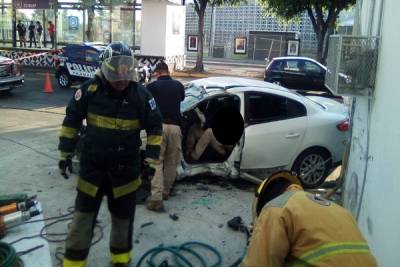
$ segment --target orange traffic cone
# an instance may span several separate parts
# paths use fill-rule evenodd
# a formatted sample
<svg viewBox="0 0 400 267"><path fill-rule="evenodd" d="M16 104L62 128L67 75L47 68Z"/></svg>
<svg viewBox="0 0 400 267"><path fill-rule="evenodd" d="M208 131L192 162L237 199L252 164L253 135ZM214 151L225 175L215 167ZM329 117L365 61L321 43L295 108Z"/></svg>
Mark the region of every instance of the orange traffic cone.
<svg viewBox="0 0 400 267"><path fill-rule="evenodd" d="M49 72L47 71L46 73L44 87L44 93L51 93L55 92L53 90L51 81Z"/></svg>

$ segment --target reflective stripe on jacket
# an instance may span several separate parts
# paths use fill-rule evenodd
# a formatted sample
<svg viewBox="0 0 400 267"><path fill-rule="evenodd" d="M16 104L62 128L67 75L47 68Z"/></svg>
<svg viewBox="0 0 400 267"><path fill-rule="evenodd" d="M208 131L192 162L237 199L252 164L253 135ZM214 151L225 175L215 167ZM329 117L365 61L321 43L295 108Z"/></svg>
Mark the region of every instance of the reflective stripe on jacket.
<svg viewBox="0 0 400 267"><path fill-rule="evenodd" d="M369 250L368 246L351 214L345 209L329 201L303 191L291 189L268 203L263 209L256 223L246 256L242 263L241 267L273 267L294 266L333 267L352 267L356 266L371 267L378 266Z"/></svg>

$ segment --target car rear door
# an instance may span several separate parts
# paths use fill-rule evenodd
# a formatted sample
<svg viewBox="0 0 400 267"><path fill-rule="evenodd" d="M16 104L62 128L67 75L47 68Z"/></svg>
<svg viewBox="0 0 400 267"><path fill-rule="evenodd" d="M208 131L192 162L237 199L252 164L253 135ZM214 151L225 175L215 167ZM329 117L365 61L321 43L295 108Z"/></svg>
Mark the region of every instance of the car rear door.
<svg viewBox="0 0 400 267"><path fill-rule="evenodd" d="M71 76L80 77L87 77L86 73L87 73L83 67L84 64L85 66L85 51L84 47L80 46L74 46L67 48L66 52L67 60L65 64L68 70L68 72Z"/></svg>
<svg viewBox="0 0 400 267"><path fill-rule="evenodd" d="M324 81L325 79L325 70L321 67L315 63L310 61L305 61L305 71L307 75L307 86L306 90L316 90L320 91L321 90L325 91Z"/></svg>
<svg viewBox="0 0 400 267"><path fill-rule="evenodd" d="M246 125L245 132L245 140L242 155L241 170L256 169L263 169L281 167L288 165L297 153L302 142L307 126L307 114L306 107L299 101L283 96L277 94L258 92L245 92L245 121Z"/></svg>
<svg viewBox="0 0 400 267"><path fill-rule="evenodd" d="M304 89L305 85L306 78L306 74L299 69L299 60L297 59L286 59L288 60L285 60L282 82L282 86L283 85L288 88L295 89Z"/></svg>

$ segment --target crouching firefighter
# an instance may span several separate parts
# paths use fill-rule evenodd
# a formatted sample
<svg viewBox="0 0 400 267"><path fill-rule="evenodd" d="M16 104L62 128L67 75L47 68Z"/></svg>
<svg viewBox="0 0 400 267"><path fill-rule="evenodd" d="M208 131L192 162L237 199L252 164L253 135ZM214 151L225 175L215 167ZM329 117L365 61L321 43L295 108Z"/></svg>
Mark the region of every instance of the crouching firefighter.
<svg viewBox="0 0 400 267"><path fill-rule="evenodd" d="M93 233L93 229L103 196L107 196L109 210L111 214L112 226L110 240L111 263L115 266L129 266L131 259L133 225L135 210L135 192L141 183L140 177L140 130L145 129L147 133L146 162L151 166L157 162L159 155L162 132L162 121L160 113L152 96L143 86L134 81L134 60L133 55L129 47L122 43L111 43L101 55L101 68L94 78L83 85L75 94L66 109L66 116L61 127L59 148L61 155L59 166L62 175L67 178L66 169L72 167L71 156L76 146L76 137L84 119L88 122L80 156L80 167L74 216L66 242L66 251L64 261L64 267L85 267Z"/></svg>
<svg viewBox="0 0 400 267"><path fill-rule="evenodd" d="M357 266L370 267L377 267L376 262L352 215L345 209L321 197L304 191L298 178L294 176L289 172L283 171L273 175L262 183L257 191L253 207L253 214L257 219L246 255L241 265L243 267L277 267L290 266L339 267L353 267Z"/></svg>

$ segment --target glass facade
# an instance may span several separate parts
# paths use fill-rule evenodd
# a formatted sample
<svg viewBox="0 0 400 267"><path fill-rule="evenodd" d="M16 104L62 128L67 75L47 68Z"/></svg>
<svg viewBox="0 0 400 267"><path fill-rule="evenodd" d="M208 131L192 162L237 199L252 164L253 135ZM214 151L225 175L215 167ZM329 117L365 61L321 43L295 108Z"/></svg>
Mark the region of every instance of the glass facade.
<svg viewBox="0 0 400 267"><path fill-rule="evenodd" d="M1 42L2 45L6 45L7 43L11 44L12 42L12 11L11 4L7 4L8 1L2 1L1 4L1 10L0 12L1 16L0 21L0 25L1 33L0 31L2 41Z"/></svg>
<svg viewBox="0 0 400 267"><path fill-rule="evenodd" d="M140 41L140 30L138 30L138 19L140 19L140 9L135 11L132 1L125 1L123 6L110 5L108 1L103 1L106 5L103 6L99 4L89 7L83 5L82 0L58 0L57 5L54 9L14 9L10 0L0 0L0 35L1 37L0 46L13 46L13 39L18 48L20 45L19 34L12 32L16 30L16 24L20 21L24 24L27 30L25 37L28 45L29 39L29 33L28 28L31 21L39 21L43 27L43 40L49 48L50 44L48 29L48 21L55 23L56 29L56 40L58 45L63 45L73 43L81 43L90 40L91 35L94 42L108 43L112 41L122 41L133 47L134 39L137 46ZM92 35L87 31L90 26L92 27ZM140 6L141 1L136 1ZM15 17L12 13L15 10ZM15 18L15 25L12 23Z"/></svg>

